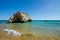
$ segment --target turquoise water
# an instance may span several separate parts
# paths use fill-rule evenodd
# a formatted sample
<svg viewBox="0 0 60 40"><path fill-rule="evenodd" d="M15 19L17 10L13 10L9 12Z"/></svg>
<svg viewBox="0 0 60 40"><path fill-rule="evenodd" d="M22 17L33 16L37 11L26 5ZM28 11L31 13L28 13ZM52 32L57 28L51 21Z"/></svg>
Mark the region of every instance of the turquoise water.
<svg viewBox="0 0 60 40"><path fill-rule="evenodd" d="M48 20L48 22L46 22L43 20L33 20L32 22L20 23L13 23L15 24L11 23L7 23L7 20L0 20L0 24L3 28L6 27L10 29L12 29L16 30L20 32L27 33L32 32L30 33L35 33L37 35L43 35L41 36L46 35L56 36L60 37L60 20Z"/></svg>

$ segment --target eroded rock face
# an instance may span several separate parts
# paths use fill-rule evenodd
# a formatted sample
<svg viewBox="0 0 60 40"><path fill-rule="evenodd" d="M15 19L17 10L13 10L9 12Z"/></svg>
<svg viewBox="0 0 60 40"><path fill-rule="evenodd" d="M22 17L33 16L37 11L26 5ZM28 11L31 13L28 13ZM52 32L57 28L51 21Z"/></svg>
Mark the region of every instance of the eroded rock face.
<svg viewBox="0 0 60 40"><path fill-rule="evenodd" d="M31 22L32 21L28 14L22 12L18 12L16 13L12 16L10 18L8 21L8 23L20 23L27 22Z"/></svg>

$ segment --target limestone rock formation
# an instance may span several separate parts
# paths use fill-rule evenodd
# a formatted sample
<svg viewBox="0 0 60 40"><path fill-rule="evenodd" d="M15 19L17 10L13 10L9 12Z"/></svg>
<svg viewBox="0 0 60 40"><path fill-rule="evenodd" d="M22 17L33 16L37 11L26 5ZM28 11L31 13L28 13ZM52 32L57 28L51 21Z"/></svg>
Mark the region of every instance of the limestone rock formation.
<svg viewBox="0 0 60 40"><path fill-rule="evenodd" d="M18 12L20 11L17 12L13 15L12 15L8 21L8 23L20 23L27 22L31 22L32 21L29 15L23 12Z"/></svg>

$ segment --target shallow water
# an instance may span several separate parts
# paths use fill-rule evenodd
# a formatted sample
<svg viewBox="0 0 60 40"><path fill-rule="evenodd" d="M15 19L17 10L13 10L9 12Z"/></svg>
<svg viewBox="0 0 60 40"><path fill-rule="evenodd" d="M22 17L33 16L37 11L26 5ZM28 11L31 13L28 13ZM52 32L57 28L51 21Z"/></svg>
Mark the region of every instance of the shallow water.
<svg viewBox="0 0 60 40"><path fill-rule="evenodd" d="M48 22L44 22L44 20L33 20L33 21L29 23L30 22L22 23L7 23L9 24L6 23L7 21L2 22L4 21L0 21L0 25L3 27L6 27L10 29L13 29L20 32L25 33L33 33L37 35L37 36L41 36L46 37L44 36L56 37L60 38L60 20L48 20ZM58 38L58 40L59 40L59 39Z"/></svg>

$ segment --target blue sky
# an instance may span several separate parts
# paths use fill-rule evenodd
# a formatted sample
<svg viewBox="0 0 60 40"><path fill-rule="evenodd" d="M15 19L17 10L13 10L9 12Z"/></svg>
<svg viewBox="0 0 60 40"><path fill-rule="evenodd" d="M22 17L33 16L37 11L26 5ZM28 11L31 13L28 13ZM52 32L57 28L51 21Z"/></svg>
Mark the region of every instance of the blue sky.
<svg viewBox="0 0 60 40"><path fill-rule="evenodd" d="M36 20L60 20L60 0L0 0L0 20L8 20L15 12L20 11L27 13L30 15L31 19Z"/></svg>

